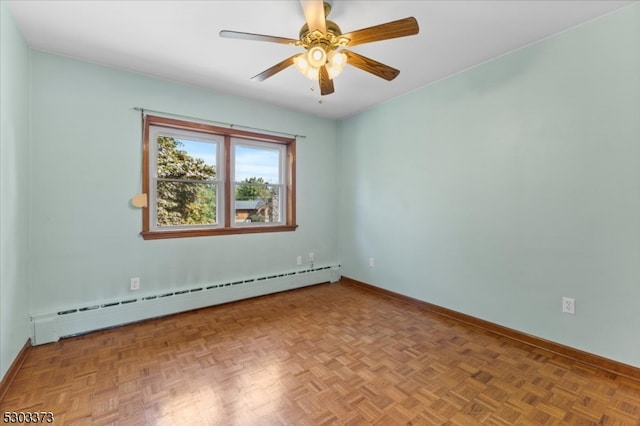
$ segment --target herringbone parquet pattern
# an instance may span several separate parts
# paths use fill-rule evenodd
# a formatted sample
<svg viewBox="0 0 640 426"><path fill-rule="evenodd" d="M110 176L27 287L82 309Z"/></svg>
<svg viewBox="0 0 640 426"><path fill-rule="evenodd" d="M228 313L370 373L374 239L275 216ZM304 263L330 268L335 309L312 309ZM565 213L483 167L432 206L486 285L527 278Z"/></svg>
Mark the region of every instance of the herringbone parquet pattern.
<svg viewBox="0 0 640 426"><path fill-rule="evenodd" d="M2 411L53 411L57 424L182 425L327 425L331 424L428 425L452 424L527 425L640 425L640 382L584 368L566 359L428 313L406 304L344 284L327 284L195 311L99 332L33 348L3 402Z"/></svg>

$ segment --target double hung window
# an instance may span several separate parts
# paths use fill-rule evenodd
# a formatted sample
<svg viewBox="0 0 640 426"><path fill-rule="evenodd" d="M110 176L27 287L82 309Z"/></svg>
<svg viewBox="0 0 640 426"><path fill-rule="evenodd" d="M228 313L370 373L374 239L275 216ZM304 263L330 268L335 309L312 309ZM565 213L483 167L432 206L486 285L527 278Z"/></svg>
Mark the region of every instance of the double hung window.
<svg viewBox="0 0 640 426"><path fill-rule="evenodd" d="M295 221L295 139L255 133L174 119L147 115L145 121L143 172L143 190L148 196L148 206L143 209L143 238L151 239L243 233L292 231L296 228Z"/></svg>

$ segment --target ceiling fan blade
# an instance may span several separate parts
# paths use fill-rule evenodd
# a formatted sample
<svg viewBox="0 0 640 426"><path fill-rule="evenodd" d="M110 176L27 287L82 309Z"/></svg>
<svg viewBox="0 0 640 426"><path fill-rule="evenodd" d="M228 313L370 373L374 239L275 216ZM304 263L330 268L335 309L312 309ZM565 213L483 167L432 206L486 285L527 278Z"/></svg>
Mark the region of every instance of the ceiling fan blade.
<svg viewBox="0 0 640 426"><path fill-rule="evenodd" d="M329 76L326 66L321 66L319 72L319 83L320 87L321 95L328 95L334 92L334 87L332 79Z"/></svg>
<svg viewBox="0 0 640 426"><path fill-rule="evenodd" d="M300 0L301 5L310 31L318 30L325 34L326 34L326 20L323 0Z"/></svg>
<svg viewBox="0 0 640 426"><path fill-rule="evenodd" d="M268 78L281 71L294 64L293 59L298 55L294 55L284 60L262 72L258 74L250 79L258 81L263 81Z"/></svg>
<svg viewBox="0 0 640 426"><path fill-rule="evenodd" d="M248 40L269 42L294 45L299 41L297 40L288 38L257 34L224 30L221 30L219 36L224 38L243 39Z"/></svg>
<svg viewBox="0 0 640 426"><path fill-rule="evenodd" d="M418 34L419 28L417 21L414 17L410 17L358 30L342 35L342 37L348 38L350 41L347 46L353 46L361 44Z"/></svg>
<svg viewBox="0 0 640 426"><path fill-rule="evenodd" d="M389 81L393 80L400 72L400 71L387 65L350 51L342 49L342 51L347 57L347 63L362 70L370 73Z"/></svg>

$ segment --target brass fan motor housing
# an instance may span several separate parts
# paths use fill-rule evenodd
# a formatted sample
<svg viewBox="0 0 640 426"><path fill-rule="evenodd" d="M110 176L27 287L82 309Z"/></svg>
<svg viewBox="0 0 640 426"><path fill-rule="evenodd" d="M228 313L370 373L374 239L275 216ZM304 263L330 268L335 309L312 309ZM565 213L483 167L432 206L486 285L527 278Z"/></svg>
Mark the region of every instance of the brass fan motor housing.
<svg viewBox="0 0 640 426"><path fill-rule="evenodd" d="M299 44L308 50L310 48L316 45L322 45L327 52L335 49L344 44L340 38L342 32L339 26L334 22L326 19L326 34L323 34L319 31L310 32L309 29L308 24L305 23L302 27L299 34L300 40Z"/></svg>
<svg viewBox="0 0 640 426"><path fill-rule="evenodd" d="M321 45L327 53L328 52L346 44L346 40L341 39L342 32L339 26L332 21L325 18L330 14L332 5L329 1L323 1L326 27L326 34L323 34L319 31L310 32L308 23L305 23L301 28L299 34L299 45L308 50L314 46Z"/></svg>
<svg viewBox="0 0 640 426"><path fill-rule="evenodd" d="M343 34L339 26L334 22L326 19L326 25L327 33L330 33L337 37ZM299 34L299 38L301 41L310 34L309 27L306 22L301 28Z"/></svg>

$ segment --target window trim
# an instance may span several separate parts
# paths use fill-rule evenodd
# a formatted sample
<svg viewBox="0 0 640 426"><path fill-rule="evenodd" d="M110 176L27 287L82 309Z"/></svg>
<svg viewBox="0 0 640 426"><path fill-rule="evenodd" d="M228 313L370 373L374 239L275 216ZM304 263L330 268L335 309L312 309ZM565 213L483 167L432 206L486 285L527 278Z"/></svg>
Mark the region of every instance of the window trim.
<svg viewBox="0 0 640 426"><path fill-rule="evenodd" d="M223 136L224 140L222 148L222 182L223 190L222 215L224 222L214 228L205 228L154 230L150 227L151 205L142 208L142 230L140 234L145 240L223 235L295 231L298 226L296 222L296 139L229 128L159 116L145 115L143 126L142 190L150 201L150 157L151 153L149 141L151 126L160 126L179 130L190 131ZM233 204L231 200L233 196L231 177L231 153L232 145L231 138L237 138L285 145L284 171L286 194L284 202L286 206L283 224L273 225L267 224L259 226L234 226L231 208Z"/></svg>

